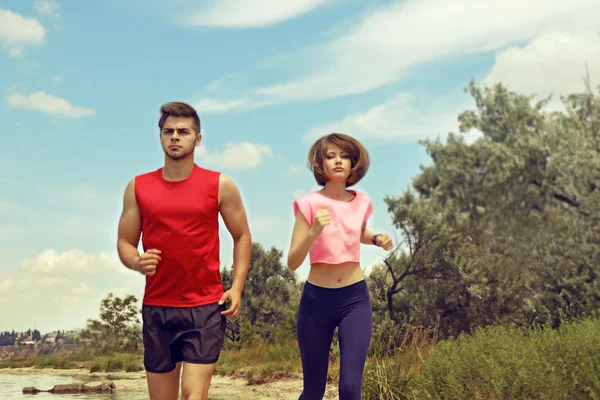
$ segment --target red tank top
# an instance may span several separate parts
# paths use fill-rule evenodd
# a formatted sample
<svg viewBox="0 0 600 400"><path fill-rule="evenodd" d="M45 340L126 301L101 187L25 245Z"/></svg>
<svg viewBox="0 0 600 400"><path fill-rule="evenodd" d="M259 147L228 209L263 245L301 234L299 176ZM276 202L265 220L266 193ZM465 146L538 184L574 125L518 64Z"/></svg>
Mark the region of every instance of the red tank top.
<svg viewBox="0 0 600 400"><path fill-rule="evenodd" d="M164 180L161 169L135 177L135 192L142 219L142 243L144 251L155 248L161 251L161 259L153 276L147 276L143 304L154 306L179 307L193 307L217 302L224 292L220 274L220 253L218 210L218 193L220 173L201 168L194 164L191 174L184 180L173 182Z"/></svg>

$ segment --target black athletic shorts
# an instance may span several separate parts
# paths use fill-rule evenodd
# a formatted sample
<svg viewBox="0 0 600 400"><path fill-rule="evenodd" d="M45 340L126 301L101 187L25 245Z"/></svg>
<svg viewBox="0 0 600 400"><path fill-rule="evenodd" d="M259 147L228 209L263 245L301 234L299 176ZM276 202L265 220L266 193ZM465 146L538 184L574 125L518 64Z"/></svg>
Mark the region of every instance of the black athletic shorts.
<svg viewBox="0 0 600 400"><path fill-rule="evenodd" d="M184 308L152 306L143 305L142 310L143 329L144 363L145 369L150 372L159 373L170 372L176 367L176 363L181 361L200 364L211 364L217 362L223 346L226 322L226 317L220 314L225 310L225 304L221 305L216 303L196 307Z"/></svg>

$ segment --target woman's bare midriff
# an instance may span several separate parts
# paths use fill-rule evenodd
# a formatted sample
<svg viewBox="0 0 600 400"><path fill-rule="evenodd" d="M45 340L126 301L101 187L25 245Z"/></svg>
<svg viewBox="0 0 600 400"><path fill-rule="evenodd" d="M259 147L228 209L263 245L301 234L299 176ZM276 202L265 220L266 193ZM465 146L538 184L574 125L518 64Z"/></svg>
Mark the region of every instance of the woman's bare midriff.
<svg viewBox="0 0 600 400"><path fill-rule="evenodd" d="M359 263L353 262L347 262L349 263L334 264L316 263L311 265L309 274L308 281L319 286L335 288L349 285L355 283L364 279L364 274Z"/></svg>

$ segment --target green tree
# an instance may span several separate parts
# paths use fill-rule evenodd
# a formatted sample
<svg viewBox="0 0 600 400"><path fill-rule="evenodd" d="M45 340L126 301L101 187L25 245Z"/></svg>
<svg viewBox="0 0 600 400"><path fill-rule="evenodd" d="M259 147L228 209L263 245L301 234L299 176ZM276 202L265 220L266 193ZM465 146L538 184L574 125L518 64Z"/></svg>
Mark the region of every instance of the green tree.
<svg viewBox="0 0 600 400"><path fill-rule="evenodd" d="M397 198L389 197L385 199L391 213L394 226L398 229L399 235L397 249L379 264L375 266L369 276L368 282L371 293L376 326L389 319L399 325L442 325L445 332L458 333L465 328L464 318L459 318L470 298L462 272L461 248L471 245L465 218L454 226L447 222L451 216L443 209L433 209L433 204L408 191L402 196ZM398 331L399 337L403 333Z"/></svg>
<svg viewBox="0 0 600 400"><path fill-rule="evenodd" d="M401 236L401 248L374 270L369 280L375 312L382 310L396 323L422 324L439 327L442 334L454 334L475 326L496 323L519 325L550 322L558 325L560 313L589 314L600 306L599 261L599 191L597 187L600 176L599 131L600 101L590 92L563 97L567 112L545 112L544 107L550 99L534 102L533 98L508 91L503 85L479 89L472 82L468 89L475 101L475 109L459 114L461 134L475 129L482 135L473 143L466 143L461 135L452 134L445 140L427 140L423 142L433 162L423 167L412 183L416 194L408 190L403 196L386 198L393 222Z"/></svg>
<svg viewBox="0 0 600 400"><path fill-rule="evenodd" d="M293 336L295 331L295 319L300 290L296 282L295 274L281 262L283 255L281 251L273 247L266 251L259 243L253 243L250 268L245 285L242 300L242 310L239 318L227 320L226 334L229 341L235 343L241 343L258 339L270 341L287 336ZM233 268L225 268L222 272L222 280L226 289L231 287L233 279Z"/></svg>
<svg viewBox="0 0 600 400"><path fill-rule="evenodd" d="M4 332L0 337L0 346L11 346L15 344L15 335L8 332Z"/></svg>
<svg viewBox="0 0 600 400"><path fill-rule="evenodd" d="M123 298L116 297L110 292L101 302L99 319L89 319L87 323L87 327L81 332L80 337L84 342L88 343L89 347L97 350L101 352L112 351L133 351L139 349L142 341L140 321L139 317L140 311L137 305L137 298L133 295L128 295Z"/></svg>

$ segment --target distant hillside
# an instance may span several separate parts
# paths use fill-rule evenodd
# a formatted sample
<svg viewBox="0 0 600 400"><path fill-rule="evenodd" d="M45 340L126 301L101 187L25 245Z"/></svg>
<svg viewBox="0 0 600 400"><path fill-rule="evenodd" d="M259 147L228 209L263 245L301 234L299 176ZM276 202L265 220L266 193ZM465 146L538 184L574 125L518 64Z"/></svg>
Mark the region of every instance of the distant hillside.
<svg viewBox="0 0 600 400"><path fill-rule="evenodd" d="M7 346L0 346L0 363L13 360L24 359L41 355L50 355L63 357L67 357L71 355L76 351L78 347L72 344L64 344L60 345L56 344L42 344L38 345L29 345Z"/></svg>

